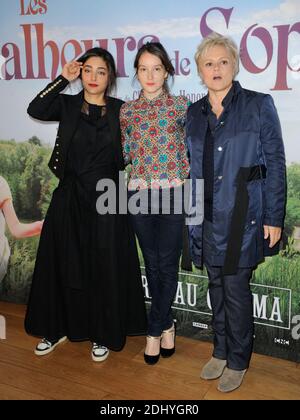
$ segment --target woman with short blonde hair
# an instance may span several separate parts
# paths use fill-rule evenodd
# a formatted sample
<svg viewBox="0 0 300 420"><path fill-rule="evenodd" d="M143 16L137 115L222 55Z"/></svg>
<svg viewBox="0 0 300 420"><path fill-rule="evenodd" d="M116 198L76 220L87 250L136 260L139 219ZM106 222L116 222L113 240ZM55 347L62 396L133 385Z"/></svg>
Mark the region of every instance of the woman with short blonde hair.
<svg viewBox="0 0 300 420"><path fill-rule="evenodd" d="M238 48L235 42L231 38L225 37L217 33L213 32L205 38L203 40L198 46L194 57L199 72L199 60L203 58L206 54L209 49L216 46L220 46L225 47L228 52L232 57L234 65L233 79L235 79L239 71L239 53ZM199 74L201 78L201 73L199 73Z"/></svg>
<svg viewBox="0 0 300 420"><path fill-rule="evenodd" d="M190 176L192 180L204 178L204 222L200 225L190 226L191 253L194 264L201 268L203 263L207 269L209 280L209 290L213 313L214 346L213 357L202 369L201 378L208 380L220 378L218 389L222 392L230 392L239 387L249 366L253 343L253 319L252 296L249 285L253 271L266 255L274 255L279 252L279 241L281 237L285 211L285 157L280 124L273 100L270 95L243 89L238 81L234 81L239 69L239 56L235 43L229 38L213 33L203 40L197 50L195 57L201 79L208 90L208 94L189 108L187 120L187 142L190 158Z"/></svg>

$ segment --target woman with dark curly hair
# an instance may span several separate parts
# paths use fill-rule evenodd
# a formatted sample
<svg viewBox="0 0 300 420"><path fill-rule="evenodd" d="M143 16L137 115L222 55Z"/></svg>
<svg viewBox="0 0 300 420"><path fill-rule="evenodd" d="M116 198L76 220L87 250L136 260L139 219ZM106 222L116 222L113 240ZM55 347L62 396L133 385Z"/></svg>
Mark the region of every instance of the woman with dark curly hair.
<svg viewBox="0 0 300 420"><path fill-rule="evenodd" d="M118 188L119 173L124 167L120 138L119 113L122 101L108 96L116 82L116 70L113 55L101 48L93 48L85 53L77 62L66 63L60 76L46 87L30 104L28 110L29 115L43 121L59 121L58 133L49 166L60 182L54 193L45 219L38 252L25 324L26 332L43 338L34 351L36 355L46 355L67 338L73 341L88 340L92 342L92 360L99 362L106 360L110 350L120 350L123 346L127 335L144 334L146 322L143 293L137 253L134 237L127 220L127 216L113 213L99 214L96 209L96 203L101 194L96 191L97 182L106 179L112 180ZM60 94L68 85L80 76L84 89L76 96Z"/></svg>

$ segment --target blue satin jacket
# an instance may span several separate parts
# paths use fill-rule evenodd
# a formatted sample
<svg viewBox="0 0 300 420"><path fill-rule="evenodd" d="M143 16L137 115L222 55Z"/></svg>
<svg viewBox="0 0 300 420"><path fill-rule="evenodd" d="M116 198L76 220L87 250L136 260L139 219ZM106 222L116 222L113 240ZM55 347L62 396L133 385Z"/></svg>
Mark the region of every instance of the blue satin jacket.
<svg viewBox="0 0 300 420"><path fill-rule="evenodd" d="M247 183L249 202L243 236L239 263L239 267L255 267L268 253L268 247L264 245L263 225L283 227L286 198L286 172L284 148L280 124L273 100L270 95L243 89L239 83L235 81L233 98L230 104L218 121L214 138L214 178L213 201L213 229L210 247L210 260L212 265L223 266L227 248L227 243L230 231L232 215L236 199L237 177L240 168L246 168L258 165L265 165L267 169L266 178L252 181ZM187 143L191 169L190 176L192 180L203 178L203 157L204 143L208 125L207 112L207 96L189 107L187 119ZM202 224L189 226L190 245L191 259L197 267L202 267ZM197 201L193 190L193 204Z"/></svg>

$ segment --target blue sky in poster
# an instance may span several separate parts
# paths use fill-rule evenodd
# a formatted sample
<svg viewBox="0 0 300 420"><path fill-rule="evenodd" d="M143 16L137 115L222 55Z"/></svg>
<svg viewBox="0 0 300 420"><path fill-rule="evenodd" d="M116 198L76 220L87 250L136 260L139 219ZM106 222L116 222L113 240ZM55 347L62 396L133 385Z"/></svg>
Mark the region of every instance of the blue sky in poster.
<svg viewBox="0 0 300 420"><path fill-rule="evenodd" d="M300 161L300 144L297 133L300 103L300 74L287 70L287 83L291 90L271 91L276 82L278 53L278 32L275 25L292 25L300 21L300 0L290 0L239 1L233 0L154 0L150 1L122 0L90 0L86 1L66 0L46 0L47 10L46 15L28 16L20 16L20 0L6 0L1 2L0 31L0 49L7 42L15 42L21 50L22 74L26 74L26 64L24 58L24 36L21 25L27 24L44 23L44 41L54 40L60 48L70 39L82 40L89 39L93 40L107 38L109 51L116 57L116 45L112 39L131 36L137 41L149 34L158 36L173 58L177 50L180 59L188 58L191 62L190 76L177 76L172 90L176 94L183 93L194 96L203 94L204 90L198 79L193 59L196 46L201 41L200 21L205 12L212 7L233 9L228 29L220 12L216 11L210 13L206 21L210 27L226 35L232 36L239 46L242 37L250 26L257 24L269 32L273 40L273 53L271 63L265 71L259 74L252 74L242 67L238 79L246 88L271 93L274 98L282 123L288 161ZM12 80L8 81L0 80L0 98L6 97L6 105L1 117L0 138L15 138L18 142L35 134L52 144L55 136L55 125L40 124L29 119L26 114L26 108L29 101L45 84L45 80ZM136 51L125 50L125 67L128 77L119 80L118 96L128 99L137 94L138 84L132 84L133 73L132 64ZM250 36L248 44L249 52L256 65L262 67L266 66L266 52L261 42ZM296 70L300 65L300 34L295 32L289 36L289 60ZM37 72L37 64L35 44L35 32L32 28L33 59L35 75ZM46 54L47 71L50 76L51 58L48 50ZM66 52L67 58L72 58L73 50L67 47ZM23 0L25 8L31 0ZM8 71L14 72L11 64ZM76 85L71 91L76 92Z"/></svg>

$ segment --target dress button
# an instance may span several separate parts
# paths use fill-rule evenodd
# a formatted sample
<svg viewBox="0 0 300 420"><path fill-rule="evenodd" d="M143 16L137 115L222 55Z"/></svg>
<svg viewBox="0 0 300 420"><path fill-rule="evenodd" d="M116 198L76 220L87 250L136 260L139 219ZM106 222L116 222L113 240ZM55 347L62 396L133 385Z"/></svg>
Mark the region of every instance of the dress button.
<svg viewBox="0 0 300 420"><path fill-rule="evenodd" d="M224 125L224 121L221 121L220 124L222 127Z"/></svg>
<svg viewBox="0 0 300 420"><path fill-rule="evenodd" d="M54 170L58 169L56 168L58 167L54 166Z"/></svg>
<svg viewBox="0 0 300 420"><path fill-rule="evenodd" d="M57 162L60 160L56 159L56 163Z"/></svg>
<svg viewBox="0 0 300 420"><path fill-rule="evenodd" d="M252 225L255 225L256 223L255 219L254 221L253 219L251 222Z"/></svg>
<svg viewBox="0 0 300 420"><path fill-rule="evenodd" d="M218 147L218 151L220 152L224 150L223 149L222 147Z"/></svg>
<svg viewBox="0 0 300 420"><path fill-rule="evenodd" d="M218 176L218 180L222 180L223 178L223 176Z"/></svg>

